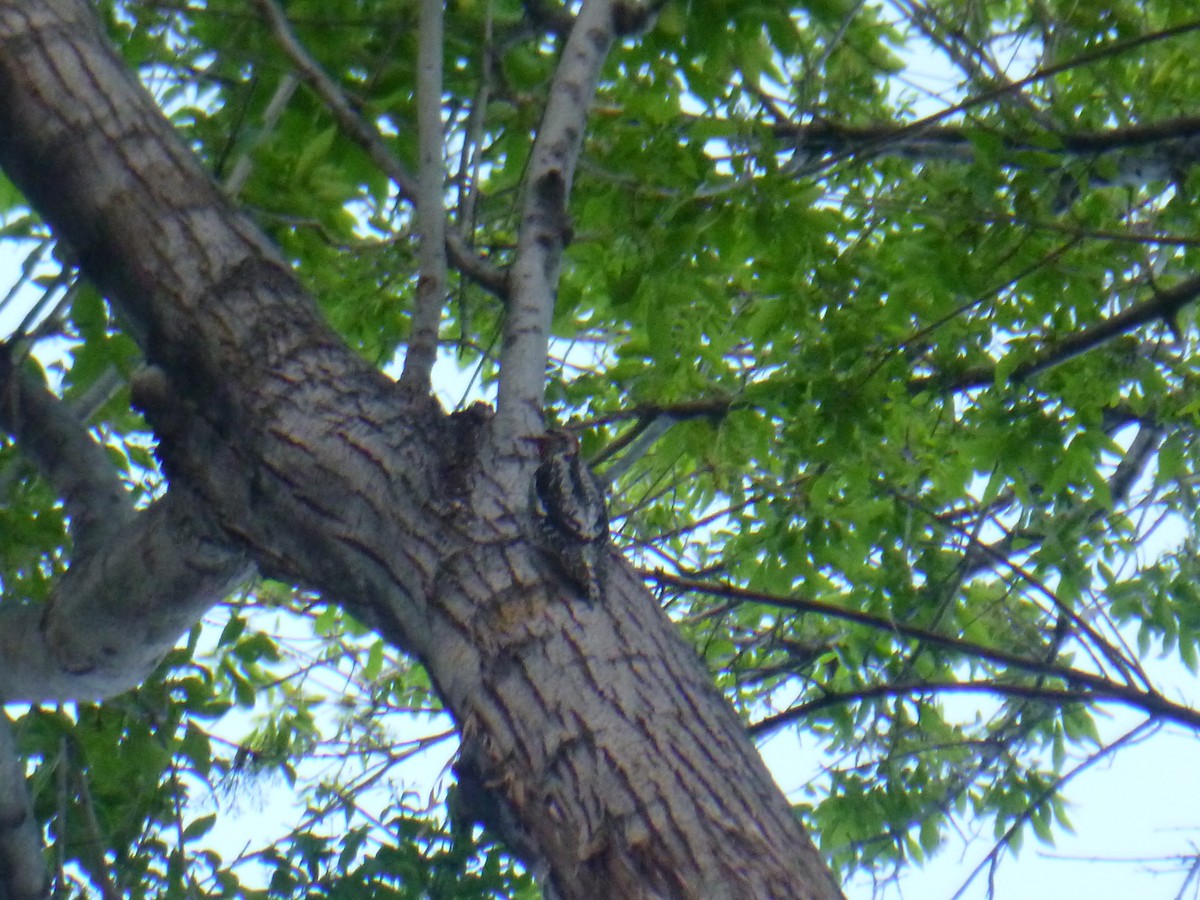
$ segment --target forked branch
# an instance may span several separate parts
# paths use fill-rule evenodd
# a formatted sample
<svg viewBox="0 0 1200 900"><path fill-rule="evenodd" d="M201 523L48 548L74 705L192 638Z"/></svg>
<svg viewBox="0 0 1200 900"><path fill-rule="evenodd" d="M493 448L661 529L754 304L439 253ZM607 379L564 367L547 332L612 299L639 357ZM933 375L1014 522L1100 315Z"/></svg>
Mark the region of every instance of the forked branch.
<svg viewBox="0 0 1200 900"><path fill-rule="evenodd" d="M392 153L377 129L357 112L345 94L309 53L295 36L284 13L273 0L254 0L282 50L295 67L300 77L321 100L344 132L364 149L375 165L393 181L404 198L413 204L420 193L417 181ZM506 294L506 274L475 253L461 234L452 228L446 231L446 249L449 261L458 271L487 290L502 297Z"/></svg>

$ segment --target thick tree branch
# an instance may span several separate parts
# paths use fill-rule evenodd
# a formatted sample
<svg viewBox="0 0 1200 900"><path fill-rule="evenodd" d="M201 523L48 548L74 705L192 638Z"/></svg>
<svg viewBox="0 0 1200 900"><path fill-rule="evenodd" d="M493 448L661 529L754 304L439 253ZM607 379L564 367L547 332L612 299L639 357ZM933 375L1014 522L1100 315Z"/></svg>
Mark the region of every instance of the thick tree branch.
<svg viewBox="0 0 1200 900"><path fill-rule="evenodd" d="M301 78L322 101L343 131L364 149L375 165L391 179L405 198L415 203L420 191L417 181L394 156L377 130L358 113L342 91L301 44L292 31L284 13L273 0L254 0L282 49L296 68ZM449 261L461 273L487 290L503 298L506 294L507 280L504 272L476 254L457 230L446 229L446 249Z"/></svg>
<svg viewBox="0 0 1200 900"><path fill-rule="evenodd" d="M548 344L563 252L571 237L567 205L587 123L588 113L604 62L616 36L615 5L611 0L587 0L576 18L555 73L547 103L528 164L517 254L511 273L511 295L505 323L497 413L497 430L503 441L515 442L541 432Z"/></svg>
<svg viewBox="0 0 1200 900"><path fill-rule="evenodd" d="M139 684L187 630L251 573L246 559L216 539L177 493L138 514L104 451L70 409L28 368L18 365L9 346L0 349L0 424L18 440L20 448L64 501L74 541L71 569L57 581L45 604L25 604L10 591L0 606L0 696L9 701L49 702L109 697Z"/></svg>
<svg viewBox="0 0 1200 900"><path fill-rule="evenodd" d="M70 568L56 581L46 603L25 603L10 593L0 605L0 696L7 702L60 702L105 699L142 683L182 635L253 573L246 559L216 538L179 491L174 490L111 536L106 544L72 560Z"/></svg>
<svg viewBox="0 0 1200 900"><path fill-rule="evenodd" d="M436 359L441 318L447 290L445 234L443 135L442 121L443 49L443 0L420 0L417 90L419 153L420 162L416 220L419 237L419 270L410 335L400 382L408 390L417 395L429 394L432 389L432 370Z"/></svg>

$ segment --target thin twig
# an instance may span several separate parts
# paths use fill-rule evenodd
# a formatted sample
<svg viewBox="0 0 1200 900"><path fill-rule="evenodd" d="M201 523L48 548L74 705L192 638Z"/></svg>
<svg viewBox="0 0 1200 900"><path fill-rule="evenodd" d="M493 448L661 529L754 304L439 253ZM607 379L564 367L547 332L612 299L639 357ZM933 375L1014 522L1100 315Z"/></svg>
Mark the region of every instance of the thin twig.
<svg viewBox="0 0 1200 900"><path fill-rule="evenodd" d="M672 587L745 602L761 603L799 612L809 612L835 619L852 622L909 639L913 639L976 659L1050 678L1060 679L1075 689L1087 689L1088 693L1078 698L1088 702L1118 703L1200 731L1200 710L1170 701L1152 689L1115 681L1102 676L985 646L969 640L902 623L887 618L818 601L744 589L727 583L701 581L675 576L660 570L642 573L645 578ZM750 726L751 734L761 730L758 726Z"/></svg>
<svg viewBox="0 0 1200 900"><path fill-rule="evenodd" d="M252 153L273 131L299 84L299 80L295 73L287 72L280 80L276 90L263 113L261 122L253 141L240 153L222 186L228 196L235 199L240 193L253 169Z"/></svg>
<svg viewBox="0 0 1200 900"><path fill-rule="evenodd" d="M1047 801L1067 783L1093 766L1100 761L1113 755L1121 748L1139 741L1147 731L1157 727L1157 722L1150 720L1139 724L1116 740L1104 747L1072 769L1055 780L1035 801L1031 802L999 839L993 848L972 871L951 899L956 900L964 895L967 888L985 867L990 867L992 878L999 858L999 851L1009 844L1020 827L1027 822L1041 805Z"/></svg>

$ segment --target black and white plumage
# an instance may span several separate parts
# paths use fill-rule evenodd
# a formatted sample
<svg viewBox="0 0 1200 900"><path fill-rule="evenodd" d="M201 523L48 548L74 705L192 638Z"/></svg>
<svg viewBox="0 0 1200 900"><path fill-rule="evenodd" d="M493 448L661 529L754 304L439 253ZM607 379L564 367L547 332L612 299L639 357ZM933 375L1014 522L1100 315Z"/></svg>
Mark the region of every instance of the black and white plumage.
<svg viewBox="0 0 1200 900"><path fill-rule="evenodd" d="M578 439L571 432L552 430L534 440L539 446L540 461L534 477L531 504L541 543L562 574L580 589L587 600L597 602L602 598L608 538L608 519L603 491L581 457Z"/></svg>

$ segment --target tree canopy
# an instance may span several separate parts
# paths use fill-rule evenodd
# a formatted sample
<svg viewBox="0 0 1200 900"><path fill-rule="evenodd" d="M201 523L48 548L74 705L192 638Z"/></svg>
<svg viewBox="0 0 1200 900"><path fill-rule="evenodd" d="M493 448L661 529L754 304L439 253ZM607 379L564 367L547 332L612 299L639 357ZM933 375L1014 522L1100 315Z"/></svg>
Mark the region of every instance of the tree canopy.
<svg viewBox="0 0 1200 900"><path fill-rule="evenodd" d="M1200 119L1187 106L1200 83L1200 22L1193 4L1164 0L1102 4L845 0L615 4L612 50L590 43L587 15L610 4L525 0L255 0L94 2L109 39L209 173L274 244L358 358L420 394L431 365L442 405L469 421L479 399L505 413L505 379L542 376L547 424L573 432L607 490L613 545L641 575L756 738L790 730L827 764L792 802L834 873L882 878L935 855L955 829L982 832L984 863L1066 827L1071 776L1167 723L1200 729L1200 707L1144 661L1161 655L1189 679L1200 661L1197 344ZM458 812L461 784L444 807L400 790L407 760L452 735L430 670L392 628L340 599L367 587L289 578L247 525L246 556L213 563L205 584L238 588L194 626L183 612L162 627L145 673L131 692L39 695L45 670L12 666L0 692L43 705L8 708L48 858L65 894L205 896L533 896L531 871ZM41 611L84 550L90 520L133 522L134 506L166 518L176 482L221 490L223 455L202 480L184 461L222 437L179 432L161 384L153 349L172 324L125 314L84 249L60 238L35 194L13 172L0 189L2 254L19 261L5 321L0 608ZM222 857L208 843L224 812L276 778L294 787L305 808L285 836ZM545 277L555 290L548 359L519 349L520 279ZM586 110L570 178L536 180L546 155L575 153L534 139ZM584 97L555 78L591 45L595 87ZM563 250L539 256L527 218L540 202ZM1099 724L1112 707L1136 714L1123 734ZM263 325L243 345L275 354L274 334ZM0 3L0 38L15 31L18 4ZM37 179L87 179L47 159ZM96 442L80 448L64 434L83 421ZM219 382L203 384L215 407L226 404ZM154 293L123 268L119 285ZM318 546L298 533L292 553Z"/></svg>

